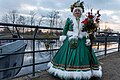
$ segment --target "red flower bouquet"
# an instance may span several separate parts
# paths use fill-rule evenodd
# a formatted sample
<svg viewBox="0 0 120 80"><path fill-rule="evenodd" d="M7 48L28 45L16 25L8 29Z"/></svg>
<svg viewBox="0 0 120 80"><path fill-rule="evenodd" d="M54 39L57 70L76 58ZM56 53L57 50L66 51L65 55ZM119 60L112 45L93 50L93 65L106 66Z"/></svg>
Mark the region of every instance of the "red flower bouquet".
<svg viewBox="0 0 120 80"><path fill-rule="evenodd" d="M95 32L97 29L98 25L100 21L100 17L101 15L99 13L99 9L95 15L93 15L92 10L91 8L91 12L88 12L87 17L88 18L84 18L86 19L82 21L83 25L83 31L87 31L88 33L93 32Z"/></svg>

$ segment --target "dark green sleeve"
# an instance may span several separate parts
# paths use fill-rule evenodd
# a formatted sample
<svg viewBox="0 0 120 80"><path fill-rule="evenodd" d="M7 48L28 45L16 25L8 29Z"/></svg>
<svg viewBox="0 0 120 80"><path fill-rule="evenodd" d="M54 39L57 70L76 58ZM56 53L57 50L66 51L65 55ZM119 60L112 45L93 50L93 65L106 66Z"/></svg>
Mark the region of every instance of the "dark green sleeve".
<svg viewBox="0 0 120 80"><path fill-rule="evenodd" d="M69 28L70 19L68 17L67 19L63 30L63 34L61 35L67 35L67 32Z"/></svg>

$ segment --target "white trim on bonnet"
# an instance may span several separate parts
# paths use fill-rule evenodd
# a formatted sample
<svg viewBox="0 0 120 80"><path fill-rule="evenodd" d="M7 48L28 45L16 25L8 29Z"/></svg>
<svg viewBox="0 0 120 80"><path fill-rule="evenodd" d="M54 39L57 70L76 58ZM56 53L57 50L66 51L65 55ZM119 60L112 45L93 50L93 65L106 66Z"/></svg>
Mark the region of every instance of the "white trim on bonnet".
<svg viewBox="0 0 120 80"><path fill-rule="evenodd" d="M81 7L75 7L73 10L73 14L75 10L75 9L79 9L83 14L83 12Z"/></svg>

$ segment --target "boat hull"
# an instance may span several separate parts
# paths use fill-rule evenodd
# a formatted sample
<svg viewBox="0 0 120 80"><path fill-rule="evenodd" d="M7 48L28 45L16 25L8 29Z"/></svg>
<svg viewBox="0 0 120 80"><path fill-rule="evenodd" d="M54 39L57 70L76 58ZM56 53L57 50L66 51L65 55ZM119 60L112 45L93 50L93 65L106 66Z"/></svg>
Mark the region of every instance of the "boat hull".
<svg viewBox="0 0 120 80"><path fill-rule="evenodd" d="M8 55L0 57L0 69L2 69L14 67L19 67L23 65L24 54L18 54L24 52L26 47L26 43L25 45L24 41L16 41L14 42L9 44L1 47L2 51L1 50L2 54L9 54L18 53L15 55ZM0 72L0 80L3 79L7 78L12 77L18 74L21 68L17 68L17 69L8 70ZM13 48L11 49L15 51L12 51L11 52L10 48ZM9 47L9 51L8 49ZM6 49L8 50L5 50Z"/></svg>

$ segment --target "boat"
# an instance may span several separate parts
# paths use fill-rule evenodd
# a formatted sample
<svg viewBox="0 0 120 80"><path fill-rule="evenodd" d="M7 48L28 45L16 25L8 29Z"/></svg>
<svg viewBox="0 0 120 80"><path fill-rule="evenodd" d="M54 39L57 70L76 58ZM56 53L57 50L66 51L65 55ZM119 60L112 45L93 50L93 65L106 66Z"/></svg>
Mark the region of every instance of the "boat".
<svg viewBox="0 0 120 80"><path fill-rule="evenodd" d="M7 55L0 56L0 70L2 69L14 67L19 67L23 65L24 54L19 54L25 51L27 44L23 41L25 40L15 40L17 41L13 41L5 44L5 43L0 46L0 55L4 54L8 54ZM18 68L16 69L2 71L0 71L0 76L0 80L3 79L9 78L14 76L18 74L21 69L22 68ZM16 55L9 55L9 54L13 54L16 53Z"/></svg>

